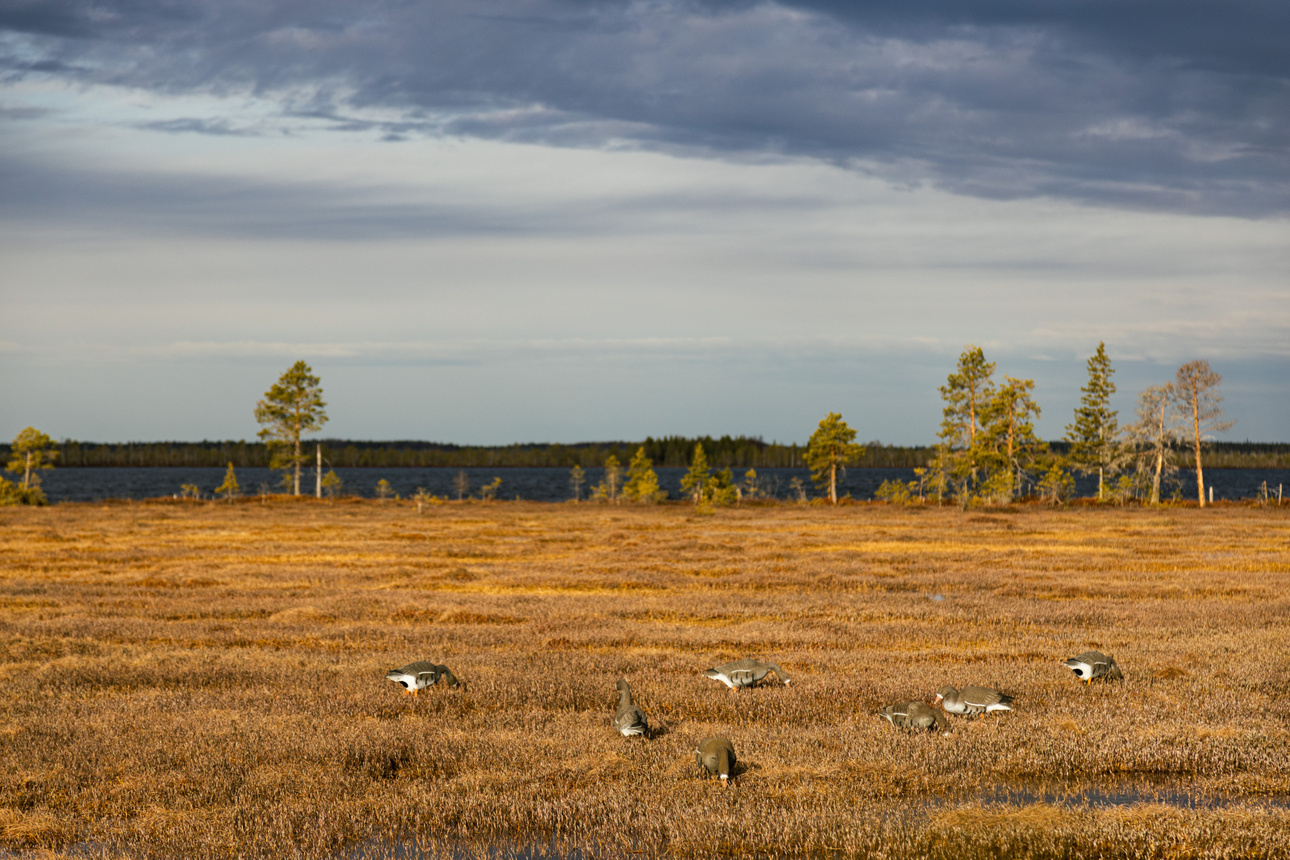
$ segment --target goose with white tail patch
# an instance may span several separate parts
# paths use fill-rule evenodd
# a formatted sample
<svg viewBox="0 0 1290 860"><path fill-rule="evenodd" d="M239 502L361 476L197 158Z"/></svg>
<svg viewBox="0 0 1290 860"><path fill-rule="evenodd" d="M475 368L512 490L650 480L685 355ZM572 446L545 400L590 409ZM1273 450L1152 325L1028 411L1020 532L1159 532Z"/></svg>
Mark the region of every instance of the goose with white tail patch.
<svg viewBox="0 0 1290 860"><path fill-rule="evenodd" d="M1007 694L987 688L976 686L969 686L960 691L952 686L947 685L939 689L933 704L940 704L945 712L967 716L980 715L984 717L986 713L1012 711L1014 698Z"/></svg>
<svg viewBox="0 0 1290 860"><path fill-rule="evenodd" d="M648 736L649 727L647 717L643 710L633 703L631 687L625 677L617 682L616 687L620 694L620 702L614 718L614 724L617 731L625 737Z"/></svg>
<svg viewBox="0 0 1290 860"><path fill-rule="evenodd" d="M708 678L720 681L732 690L736 690L757 685L772 671L785 686L791 685L791 679L787 673L775 663L759 661L753 658L746 658L707 670L703 673Z"/></svg>
<svg viewBox="0 0 1290 860"><path fill-rule="evenodd" d="M1113 657L1098 651L1092 650L1063 661L1063 665L1072 670L1076 677L1088 684L1096 679L1113 680L1123 680L1123 674Z"/></svg>

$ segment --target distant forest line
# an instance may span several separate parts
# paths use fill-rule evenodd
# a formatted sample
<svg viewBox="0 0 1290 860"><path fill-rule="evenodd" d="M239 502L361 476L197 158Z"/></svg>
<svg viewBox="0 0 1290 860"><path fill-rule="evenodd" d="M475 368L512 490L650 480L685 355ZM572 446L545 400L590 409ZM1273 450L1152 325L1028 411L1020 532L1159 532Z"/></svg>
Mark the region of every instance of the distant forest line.
<svg viewBox="0 0 1290 860"><path fill-rule="evenodd" d="M672 436L635 442L617 441L564 444L532 443L497 446L475 446L417 441L360 441L329 439L306 440L305 448L312 456L316 445L322 444L324 463L330 467L494 467L600 467L611 454L625 465L642 446L656 467L688 467L696 444L702 444L709 463L718 468L802 467L805 445L770 443L756 437L688 437ZM269 448L260 442L232 441L102 443L67 441L60 444L56 465L67 467L223 467L231 462L238 467L269 467ZM1206 448L1205 465L1210 468L1290 468L1290 443L1260 443L1248 442L1212 442ZM926 466L935 455L935 446L899 446L873 441L865 444L865 456L853 465L859 468L916 468ZM1069 442L1057 441L1047 443L1055 453L1066 454ZM1 453L8 458L8 445L0 445Z"/></svg>

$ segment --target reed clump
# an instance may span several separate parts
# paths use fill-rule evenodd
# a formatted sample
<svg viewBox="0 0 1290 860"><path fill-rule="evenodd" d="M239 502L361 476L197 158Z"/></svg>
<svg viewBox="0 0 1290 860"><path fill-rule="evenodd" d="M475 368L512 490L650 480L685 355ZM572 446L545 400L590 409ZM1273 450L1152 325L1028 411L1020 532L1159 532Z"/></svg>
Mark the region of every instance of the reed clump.
<svg viewBox="0 0 1290 860"><path fill-rule="evenodd" d="M440 505L419 515L411 503L62 505L0 514L0 679L0 851L45 851L53 856L368 857L568 850L616 857L629 850L667 856L1114 857L1275 857L1290 854L1290 516L1274 508L1053 510L1023 507L1006 514L856 505L838 509L774 505L699 515L678 506L619 508L540 504ZM931 698L939 685L991 685L1017 697L1016 712L977 721L953 717L950 736L899 733L875 715L883 704ZM731 694L702 670L746 655L776 660L794 681ZM432 657L469 683L466 691L429 688L413 699L382 677L392 667ZM710 733L731 737L740 758L730 790L699 774L691 750ZM626 676L653 729L648 739L622 739L611 729L616 679ZM1059 661L1091 647L1113 654L1127 678L1084 687ZM1065 802L1053 794L1055 783L1075 787Z"/></svg>

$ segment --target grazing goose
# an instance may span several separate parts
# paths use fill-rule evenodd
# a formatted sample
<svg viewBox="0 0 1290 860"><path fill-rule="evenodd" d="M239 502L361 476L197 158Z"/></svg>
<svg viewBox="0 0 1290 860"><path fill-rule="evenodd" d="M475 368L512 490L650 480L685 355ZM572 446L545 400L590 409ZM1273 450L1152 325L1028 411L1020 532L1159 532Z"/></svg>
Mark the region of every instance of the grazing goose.
<svg viewBox="0 0 1290 860"><path fill-rule="evenodd" d="M705 676L723 683L732 690L754 686L765 678L768 673L773 671L786 687L791 683L791 678L776 663L764 663L750 657L704 671Z"/></svg>
<svg viewBox="0 0 1290 860"><path fill-rule="evenodd" d="M887 706L878 712L879 716L887 720L896 728L911 730L925 729L949 732L949 722L943 713L921 701L914 701L906 703Z"/></svg>
<svg viewBox="0 0 1290 860"><path fill-rule="evenodd" d="M1113 658L1098 651L1087 651L1075 657L1063 661L1063 665L1072 670L1076 676L1087 684L1098 678L1109 680L1122 680L1124 676Z"/></svg>
<svg viewBox="0 0 1290 860"><path fill-rule="evenodd" d="M941 704L945 712L969 716L979 714L983 717L986 713L996 711L1012 711L1013 697L997 691L977 686L969 686L960 691L952 686L943 686L937 693L934 704Z"/></svg>
<svg viewBox="0 0 1290 860"><path fill-rule="evenodd" d="M387 680L401 685L407 693L416 696L419 690L435 685L442 677L448 687L465 689L465 684L459 681L447 666L426 661L418 661L387 672L385 676Z"/></svg>
<svg viewBox="0 0 1290 860"><path fill-rule="evenodd" d="M614 719L615 728L625 737L648 735L648 722L644 711L633 703L631 688L626 678L622 678L617 682L616 687L620 694L620 701Z"/></svg>
<svg viewBox="0 0 1290 860"><path fill-rule="evenodd" d="M736 756L732 744L727 738L714 736L703 739L695 750L695 762L711 773L719 776L723 786L728 786L728 780L736 763Z"/></svg>

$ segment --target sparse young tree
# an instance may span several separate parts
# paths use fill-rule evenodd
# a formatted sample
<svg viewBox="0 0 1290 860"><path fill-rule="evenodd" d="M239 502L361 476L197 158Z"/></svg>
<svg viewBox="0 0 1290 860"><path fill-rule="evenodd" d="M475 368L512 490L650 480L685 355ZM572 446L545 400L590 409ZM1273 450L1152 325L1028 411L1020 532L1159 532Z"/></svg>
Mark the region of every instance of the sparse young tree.
<svg viewBox="0 0 1290 860"><path fill-rule="evenodd" d="M1137 421L1123 429L1126 443L1136 453L1136 470L1140 475L1149 476L1149 504L1159 505L1162 480L1178 469L1172 461L1171 452L1179 440L1176 414L1171 407L1173 400L1173 389L1170 384L1148 387L1140 393L1137 408Z"/></svg>
<svg viewBox="0 0 1290 860"><path fill-rule="evenodd" d="M1104 500L1106 478L1120 469L1125 461L1125 453L1120 441L1116 411L1110 408L1110 397L1116 392L1116 386L1111 380L1114 370L1105 350L1105 344L1100 342L1096 351L1087 363L1089 377L1087 385L1082 388L1081 405L1074 411L1075 422L1066 426L1066 438L1071 444L1069 459L1082 472L1088 474L1096 471L1098 475L1098 501Z"/></svg>
<svg viewBox="0 0 1290 860"><path fill-rule="evenodd" d="M458 501L462 501L470 492L470 484L468 475L465 470L459 470L454 477L453 482L453 487L457 497Z"/></svg>
<svg viewBox="0 0 1290 860"><path fill-rule="evenodd" d="M1223 378L1209 366L1208 361L1198 360L1183 365L1178 369L1172 391L1175 407L1188 431L1187 435L1192 444L1196 470L1199 505L1203 508L1206 503L1202 468L1201 451L1202 441L1214 433L1225 431L1235 423L1222 420L1221 395L1217 392Z"/></svg>
<svg viewBox="0 0 1290 860"><path fill-rule="evenodd" d="M481 501L488 502L495 500L498 492L502 483L502 478L495 476L491 482L480 487L479 492Z"/></svg>
<svg viewBox="0 0 1290 860"><path fill-rule="evenodd" d="M266 393L264 399L258 402L255 411L255 418L263 427L257 435L267 442L272 452L270 468L291 470L293 495L300 495L300 478L305 459L301 447L302 435L318 431L327 421L319 377L313 375L310 367L303 361L296 361Z"/></svg>
<svg viewBox="0 0 1290 860"><path fill-rule="evenodd" d="M580 501L580 497L581 489L586 482L585 472L580 465L574 465L570 472L570 485L574 494L574 502Z"/></svg>
<svg viewBox="0 0 1290 860"><path fill-rule="evenodd" d="M321 488L330 497L334 498L341 491L342 485L342 480L335 474L334 470L330 470L322 477L321 484Z"/></svg>
<svg viewBox="0 0 1290 860"><path fill-rule="evenodd" d="M864 447L855 443L856 431L844 422L840 414L830 412L821 421L808 442L805 460L812 473L812 478L818 487L827 489L831 504L837 504L837 482L838 472L865 455Z"/></svg>
<svg viewBox="0 0 1290 860"><path fill-rule="evenodd" d="M39 485L38 470L54 468L53 463L58 454L56 443L46 434L31 427L27 427L18 434L11 444L11 458L6 467L7 471L17 474L23 474L22 490L27 490Z"/></svg>
<svg viewBox="0 0 1290 860"><path fill-rule="evenodd" d="M376 488L376 493L381 502L385 502L394 492L391 485L387 479L382 478L377 481Z"/></svg>
<svg viewBox="0 0 1290 860"><path fill-rule="evenodd" d="M710 473L710 469L705 453L701 444L696 444L689 470L681 481L681 489L684 496L692 499L697 506L703 502L708 488Z"/></svg>
<svg viewBox="0 0 1290 860"><path fill-rule="evenodd" d="M232 503L233 499L239 494L240 487L235 474L233 462L229 462L227 471L222 484L217 487L215 491L216 494L224 494L228 502Z"/></svg>
<svg viewBox="0 0 1290 860"><path fill-rule="evenodd" d="M665 499L668 493L660 488L657 475L652 467L652 460L645 455L645 449L642 445L632 458L627 471L627 479L622 490L622 496L630 501L652 504Z"/></svg>
<svg viewBox="0 0 1290 860"><path fill-rule="evenodd" d="M418 515L423 513L424 505L432 501L435 498L423 487L417 487L412 499L416 502Z"/></svg>
<svg viewBox="0 0 1290 860"><path fill-rule="evenodd" d="M948 376L946 385L939 388L944 404L937 461L933 465L933 470L944 476L944 483L954 482L956 494L965 499L977 481L979 468L977 438L980 431L983 411L994 396L994 384L990 381L996 365L985 360L982 348L970 344L960 356L956 371Z"/></svg>
<svg viewBox="0 0 1290 860"><path fill-rule="evenodd" d="M610 454L606 459L604 466L603 483L607 500L613 503L617 502L622 480L622 466L616 455Z"/></svg>

